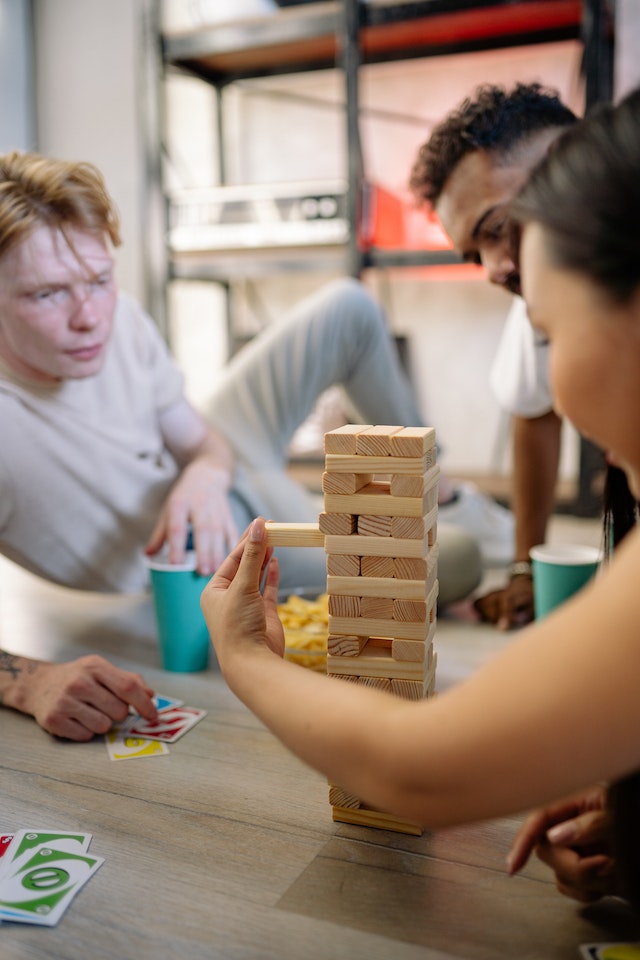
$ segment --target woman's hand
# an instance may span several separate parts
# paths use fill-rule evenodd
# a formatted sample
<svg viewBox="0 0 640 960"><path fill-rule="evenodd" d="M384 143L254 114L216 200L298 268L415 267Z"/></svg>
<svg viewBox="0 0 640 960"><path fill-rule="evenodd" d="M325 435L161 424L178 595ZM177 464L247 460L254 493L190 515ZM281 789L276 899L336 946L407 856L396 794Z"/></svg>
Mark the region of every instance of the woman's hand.
<svg viewBox="0 0 640 960"><path fill-rule="evenodd" d="M242 669L243 658L258 652L270 651L282 657L284 653L284 635L277 611L279 574L277 559L273 555L273 549L267 546L264 518L256 518L203 591L201 604L222 671L226 676L235 669ZM264 590L259 588L264 577Z"/></svg>
<svg viewBox="0 0 640 960"><path fill-rule="evenodd" d="M514 873L523 867L534 850L540 860L548 865L554 873L558 890L565 895L581 902L590 902L617 892L615 863L610 853L608 841L608 821L606 809L606 792L604 787L596 786L544 808L540 808L529 815L515 837L508 860L509 872Z"/></svg>

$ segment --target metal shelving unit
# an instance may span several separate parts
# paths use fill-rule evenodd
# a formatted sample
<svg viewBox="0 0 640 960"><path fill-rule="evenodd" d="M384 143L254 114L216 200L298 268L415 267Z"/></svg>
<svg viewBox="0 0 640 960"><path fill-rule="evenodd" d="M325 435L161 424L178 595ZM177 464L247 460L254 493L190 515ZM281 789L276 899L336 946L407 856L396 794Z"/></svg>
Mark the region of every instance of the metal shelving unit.
<svg viewBox="0 0 640 960"><path fill-rule="evenodd" d="M611 98L613 69L613 0L377 0L328 0L283 8L267 16L201 28L176 35L159 36L158 81L166 70L185 71L213 87L217 101L219 164L221 180L225 184L223 117L223 90L236 81L332 68L342 72L348 173L345 194L346 237L343 243L252 250L249 258L218 250L164 251L165 276L156 268L150 300L159 305L169 279L189 279L219 282L230 292L235 277L260 276L272 271L337 270L358 277L367 269L456 264L460 262L452 250L390 250L362 244L360 230L365 165L359 135L359 73L362 65L577 39L583 43L587 106ZM598 452L583 442L576 513L591 516L598 497L595 485L601 462ZM151 208L157 214L162 188L157 162L154 166ZM158 135L148 154L157 156Z"/></svg>
<svg viewBox="0 0 640 960"><path fill-rule="evenodd" d="M162 38L162 61L165 68L184 70L210 84L216 90L219 122L220 171L224 184L223 89L240 80L332 68L340 70L344 80L348 178L346 186L347 243L318 249L266 251L253 258L256 271L337 267L356 277L366 268L460 263L452 250L403 251L363 247L359 235L364 164L360 147L358 78L361 65L366 64L584 38L586 9L592 5L581 0L494 0L480 3L470 0L333 0L283 8L268 16L213 26ZM171 277L223 281L225 271L246 275L246 269L238 259L217 255L215 264L200 251L170 258Z"/></svg>

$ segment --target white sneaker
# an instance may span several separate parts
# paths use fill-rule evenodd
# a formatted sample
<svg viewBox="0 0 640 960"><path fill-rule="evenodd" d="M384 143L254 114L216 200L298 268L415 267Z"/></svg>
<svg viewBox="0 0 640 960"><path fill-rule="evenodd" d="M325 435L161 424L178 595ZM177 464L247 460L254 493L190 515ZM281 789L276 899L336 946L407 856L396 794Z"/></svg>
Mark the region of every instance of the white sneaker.
<svg viewBox="0 0 640 960"><path fill-rule="evenodd" d="M480 548L483 561L486 566L505 566L513 561L515 546L515 524L513 514L486 495L471 483L456 484L457 497L453 502L440 505L438 511L439 521L460 527L476 539Z"/></svg>

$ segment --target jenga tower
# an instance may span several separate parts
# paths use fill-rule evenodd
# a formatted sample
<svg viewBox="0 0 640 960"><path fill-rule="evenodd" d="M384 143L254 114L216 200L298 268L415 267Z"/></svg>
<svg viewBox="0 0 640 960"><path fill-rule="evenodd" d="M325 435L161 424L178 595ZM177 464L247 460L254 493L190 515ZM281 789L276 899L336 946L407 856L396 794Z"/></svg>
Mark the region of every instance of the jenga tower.
<svg viewBox="0 0 640 960"><path fill-rule="evenodd" d="M436 463L435 429L349 425L325 434L324 511L318 519L327 555L327 591L329 595L329 625L327 671L329 676L384 689L409 700L427 698L434 692L436 659L433 649L438 591L436 527L439 467ZM369 808L338 785L330 785L329 797L334 820L420 834L421 827Z"/></svg>

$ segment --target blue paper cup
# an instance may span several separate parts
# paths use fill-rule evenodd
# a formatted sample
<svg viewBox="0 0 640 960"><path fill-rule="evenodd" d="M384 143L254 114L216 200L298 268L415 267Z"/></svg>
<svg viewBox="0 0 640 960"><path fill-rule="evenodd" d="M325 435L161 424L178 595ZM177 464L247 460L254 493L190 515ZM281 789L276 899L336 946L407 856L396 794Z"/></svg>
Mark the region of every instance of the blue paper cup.
<svg viewBox="0 0 640 960"><path fill-rule="evenodd" d="M562 604L589 582L596 573L602 560L602 552L598 548L584 545L554 544L547 544L534 547L529 551L532 564L535 619L540 619Z"/></svg>
<svg viewBox="0 0 640 960"><path fill-rule="evenodd" d="M196 553L189 550L183 564L169 564L165 553L146 558L150 574L162 667L166 670L174 672L193 672L205 670L209 663L210 637L200 606L200 594L210 578L199 574L196 568Z"/></svg>

